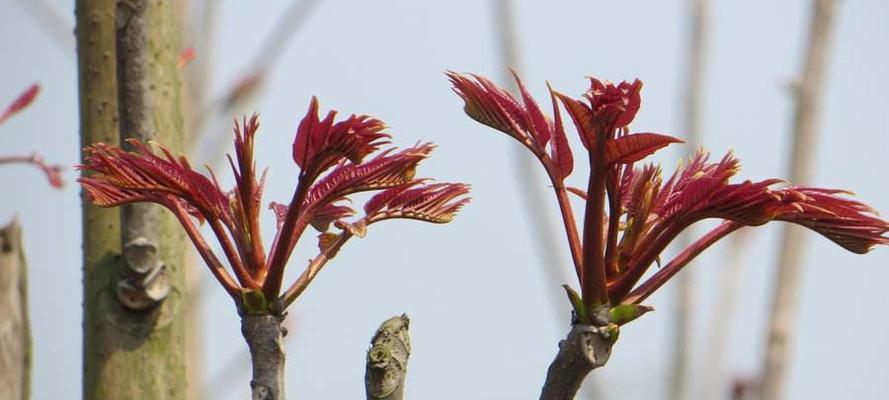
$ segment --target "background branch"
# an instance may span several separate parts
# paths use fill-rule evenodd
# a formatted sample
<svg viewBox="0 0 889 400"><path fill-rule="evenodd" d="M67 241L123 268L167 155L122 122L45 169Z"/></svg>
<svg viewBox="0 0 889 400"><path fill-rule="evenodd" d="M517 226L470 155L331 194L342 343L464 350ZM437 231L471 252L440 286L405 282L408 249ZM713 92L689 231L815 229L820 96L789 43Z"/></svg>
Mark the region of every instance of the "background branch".
<svg viewBox="0 0 889 400"><path fill-rule="evenodd" d="M688 10L689 22L687 36L686 66L683 77L685 88L681 101L683 111L681 132L685 132L686 148L686 157L691 157L702 144L700 109L703 102L703 83L705 76L705 67L707 43L706 39L709 22L709 7L708 0L688 0ZM673 342L670 347L669 388L669 395L671 400L684 400L689 398L688 378L690 366L690 346L692 330L691 309L695 294L693 269L686 268L675 276L675 297L673 311ZM687 248L693 241L694 229L688 229L678 239L679 248Z"/></svg>
<svg viewBox="0 0 889 400"><path fill-rule="evenodd" d="M702 388L700 399L718 399L724 397L729 388L728 381L724 379L726 370L724 362L731 334L735 305L738 299L743 261L744 250L747 244L748 230L742 228L727 239L728 243L727 254L721 259L726 261L718 266L719 270L719 282L716 291L716 303L710 318L710 326L703 363Z"/></svg>
<svg viewBox="0 0 889 400"><path fill-rule="evenodd" d="M526 215L533 232L541 269L546 287L545 292L554 316L563 315L567 301L560 286L571 281L569 276L565 274L565 267L568 263L555 238L559 237L557 223L544 211L549 209L546 200L536 185L530 183L542 181L537 166L537 161L520 146L513 146L516 177ZM521 64L515 22L515 14L513 0L492 0L492 13L495 20L496 35L501 64L499 80L502 85L508 88L513 95L517 95L518 90L509 69L518 73L521 69ZM591 379L584 387L583 397L590 399L603 399L597 381ZM555 318L559 330L563 329L560 320Z"/></svg>
<svg viewBox="0 0 889 400"><path fill-rule="evenodd" d="M811 179L821 95L829 47L829 42L835 6L834 0L814 0L812 6L809 34L801 76L795 91L795 106L792 138L792 151L789 178L792 183L803 185L808 184ZM798 304L800 277L800 267L804 243L801 229L783 224L775 283L762 375L762 399L776 400L782 397L789 358L789 344L794 333L795 316Z"/></svg>

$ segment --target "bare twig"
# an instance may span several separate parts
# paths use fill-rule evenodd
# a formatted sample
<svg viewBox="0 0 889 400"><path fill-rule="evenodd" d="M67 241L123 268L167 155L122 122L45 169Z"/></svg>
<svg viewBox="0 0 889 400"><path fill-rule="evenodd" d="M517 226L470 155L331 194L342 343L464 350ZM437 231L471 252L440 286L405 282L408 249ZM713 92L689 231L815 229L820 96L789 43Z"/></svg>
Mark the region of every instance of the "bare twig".
<svg viewBox="0 0 889 400"><path fill-rule="evenodd" d="M73 33L73 26L62 18L55 9L44 0L20 0L18 3L28 12L29 12L42 29L43 28L51 38L53 43L68 57L73 57L75 54L75 37Z"/></svg>
<svg viewBox="0 0 889 400"><path fill-rule="evenodd" d="M829 42L835 5L834 0L814 0L813 5L805 58L795 95L795 110L793 124L793 143L789 178L796 184L807 184L811 178L821 94L829 46ZM801 231L784 226L777 268L777 274L768 332L766 353L762 373L762 399L777 400L782 396L788 361L789 343L794 333L795 314L797 309L800 274L801 251L804 245Z"/></svg>
<svg viewBox="0 0 889 400"><path fill-rule="evenodd" d="M706 52L706 42L709 14L708 0L689 0L689 24L686 69L684 79L686 87L681 103L683 107L682 130L686 133L687 155L692 156L702 144L700 110L703 98L702 82L704 81ZM676 297L674 305L674 318L673 343L671 349L669 392L671 400L686 400L689 396L688 379L691 333L691 308L695 292L693 284L692 270L687 268L676 276ZM693 230L688 230L679 239L680 247L685 248L692 242Z"/></svg>
<svg viewBox="0 0 889 400"><path fill-rule="evenodd" d="M56 188L61 188L64 186L64 182L61 176L62 167L57 165L48 165L40 154L33 153L31 156L0 156L0 164L13 164L17 163L24 164L30 164L42 171L47 178L50 185Z"/></svg>
<svg viewBox="0 0 889 400"><path fill-rule="evenodd" d="M410 353L409 320L405 313L400 316L392 317L382 323L371 340L371 346L367 352L365 383L367 400L403 400L404 385Z"/></svg>
<svg viewBox="0 0 889 400"><path fill-rule="evenodd" d="M742 229L730 237L726 256L721 259L725 260L724 265L719 265L719 285L716 291L717 300L710 318L709 340L704 355L704 365L702 381L703 385L701 399L715 399L722 398L728 390L727 381L724 377L725 369L724 362L727 345L732 329L732 314L737 300L743 264L742 260L746 244L747 230Z"/></svg>
<svg viewBox="0 0 889 400"><path fill-rule="evenodd" d="M257 96L269 71L279 59L288 43L294 38L297 30L303 26L321 0L294 0L289 8L277 21L275 26L266 38L247 70L222 97L212 100L198 111L193 124L196 133L204 132L205 122L211 121L210 127L215 128L213 121L222 115L226 125L230 119L230 114L249 99ZM189 153L200 161L205 163L212 164L221 159L225 149L227 136L215 135L216 129L210 129L203 133L190 144Z"/></svg>

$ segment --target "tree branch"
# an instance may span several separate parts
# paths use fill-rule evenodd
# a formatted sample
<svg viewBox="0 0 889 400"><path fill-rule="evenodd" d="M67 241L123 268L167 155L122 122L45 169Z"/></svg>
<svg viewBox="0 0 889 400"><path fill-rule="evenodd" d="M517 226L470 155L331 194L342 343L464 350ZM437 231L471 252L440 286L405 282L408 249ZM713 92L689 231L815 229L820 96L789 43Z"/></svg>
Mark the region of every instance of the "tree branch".
<svg viewBox="0 0 889 400"><path fill-rule="evenodd" d="M403 396L405 378L408 360L410 353L409 320L406 314L385 320L380 326L371 340L371 347L367 353L365 383L367 400L401 400Z"/></svg>
<svg viewBox="0 0 889 400"><path fill-rule="evenodd" d="M705 75L706 41L709 22L709 0L688 0L689 28L687 35L687 59L684 79L686 87L682 95L683 105L683 129L686 133L686 156L692 156L702 144L700 111L703 100L703 83ZM670 358L670 399L675 400L683 400L689 397L688 377L690 353L691 325L691 311L695 290L693 284L692 270L686 270L676 276L675 289L677 293L674 305L673 334ZM680 248L684 248L691 244L693 231L689 230L679 237Z"/></svg>
<svg viewBox="0 0 889 400"><path fill-rule="evenodd" d="M821 94L828 53L828 45L835 5L834 0L814 0L812 10L809 36L803 68L796 94L796 104L793 128L793 147L789 179L796 184L807 184L811 178ZM762 399L773 400L781 399L787 366L789 342L794 332L794 319L797 307L800 278L801 255L804 244L801 230L785 226L782 234L776 281L773 297L762 377Z"/></svg>
<svg viewBox="0 0 889 400"><path fill-rule="evenodd" d="M252 395L252 400L285 400L284 381L285 350L283 343L283 337L286 331L282 326L283 316L269 315L243 315L241 321L241 327L242 333L248 345L252 362L252 379L250 383Z"/></svg>
<svg viewBox="0 0 889 400"><path fill-rule="evenodd" d="M556 357L549 367L540 398L542 400L566 400L573 399L587 375L593 370L604 365L610 357L612 346L617 337L616 325L597 326L582 324L574 324L566 338L559 343L559 351Z"/></svg>

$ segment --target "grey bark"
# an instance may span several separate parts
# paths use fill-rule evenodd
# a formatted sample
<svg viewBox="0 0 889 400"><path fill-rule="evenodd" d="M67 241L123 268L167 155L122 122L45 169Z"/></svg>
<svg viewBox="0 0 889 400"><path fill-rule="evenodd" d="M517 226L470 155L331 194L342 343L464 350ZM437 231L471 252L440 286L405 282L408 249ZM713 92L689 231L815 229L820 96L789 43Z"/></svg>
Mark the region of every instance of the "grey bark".
<svg viewBox="0 0 889 400"><path fill-rule="evenodd" d="M407 365L410 354L409 319L405 313L400 316L392 317L382 323L371 340L371 347L367 353L365 383L367 400L401 400L403 396L405 379L407 371Z"/></svg>
<svg viewBox="0 0 889 400"><path fill-rule="evenodd" d="M83 399L181 399L185 397L186 383L183 353L184 339L182 257L184 242L180 226L171 215L162 215L156 236L158 243L143 242L123 243L120 211L116 209L101 209L84 201L83 213L84 235L84 376ZM179 32L174 22L176 14L173 1L76 0L76 5L81 137L83 147L98 142L116 144L120 142L119 129L135 124L121 122L122 118L132 118L132 112L120 115L118 107L133 107L131 103L118 98L132 88L148 91L138 112L144 112L155 132L162 136L157 140L176 152L180 152L182 126L177 62ZM164 260L171 289L164 302L137 312L132 305L140 302L138 297L128 298L127 294L147 293L149 298L155 297L145 280L121 280L122 271L141 269L155 271L158 259ZM141 10L139 16L148 19L141 33L146 35L147 58L128 59L124 62L146 62L140 68L145 80L136 85L118 80L131 78L117 53L134 54L124 39L133 22L135 7ZM135 291L117 284L125 281L134 285ZM142 275L151 281L159 275Z"/></svg>
<svg viewBox="0 0 889 400"><path fill-rule="evenodd" d="M604 365L610 357L612 346L616 338L608 326L597 326L576 323L572 328L565 339L559 342L559 350L554 360L549 367L540 398L542 400L566 400L573 399L587 375L593 370Z"/></svg>
<svg viewBox="0 0 889 400"><path fill-rule="evenodd" d="M125 140L132 138L144 143L156 139L156 128L151 117L155 102L150 73L151 53L149 48L150 24L147 2L141 0L117 1L117 63L121 141L124 147L129 147ZM147 203L139 203L121 207L121 233L124 246L124 262L121 271L121 279L117 284L116 291L119 301L132 310L145 310L155 306L167 296L171 287L163 263L158 254L158 228L161 224L163 209L158 205Z"/></svg>
<svg viewBox="0 0 889 400"><path fill-rule="evenodd" d="M807 185L811 178L821 94L827 62L832 21L836 2L832 0L813 0L809 36L801 76L796 89L792 152L789 178L794 184ZM767 339L762 379L762 399L767 400L776 400L782 397L789 356L789 345L794 333L796 313L798 306L801 258L804 245L801 229L784 225L780 242L781 246Z"/></svg>
<svg viewBox="0 0 889 400"><path fill-rule="evenodd" d="M242 333L248 345L252 362L252 379L250 383L253 400L285 400L284 377L285 351L283 341L285 331L281 324L283 317L272 315L243 315L241 321L241 327Z"/></svg>
<svg viewBox="0 0 889 400"><path fill-rule="evenodd" d="M6 226L0 229L0 398L13 400L30 398L31 350L31 339L28 315L26 262L21 241L21 230L18 221L14 220Z"/></svg>

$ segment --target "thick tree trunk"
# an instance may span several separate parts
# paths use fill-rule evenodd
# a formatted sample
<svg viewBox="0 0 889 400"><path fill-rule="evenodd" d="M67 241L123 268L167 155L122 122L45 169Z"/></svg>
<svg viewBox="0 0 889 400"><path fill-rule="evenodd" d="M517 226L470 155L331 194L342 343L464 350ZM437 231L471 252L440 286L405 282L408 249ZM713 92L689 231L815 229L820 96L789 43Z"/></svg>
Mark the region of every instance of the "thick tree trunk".
<svg viewBox="0 0 889 400"><path fill-rule="evenodd" d="M83 211L84 235L84 399L180 399L185 397L186 389L184 355L182 251L184 242L181 230L171 216L163 214L146 219L145 229L135 236L150 236L130 247L123 258L121 212L117 209L100 209L84 201ZM147 125L158 140L178 152L181 145L182 126L176 65L179 48L173 1L77 0L76 7L82 145L100 142L115 144L120 142L119 128L136 129ZM129 35L134 43L117 41L118 34ZM131 82L133 68L141 74L140 82ZM125 121L120 121L119 107L123 108ZM132 118L142 118L143 124L133 123ZM132 102L133 96L139 97L141 104ZM168 283L169 294L164 293Z"/></svg>
<svg viewBox="0 0 889 400"><path fill-rule="evenodd" d="M21 232L17 220L0 229L0 399L25 400L30 398L31 348L31 340L28 316L26 263L21 240Z"/></svg>
<svg viewBox="0 0 889 400"><path fill-rule="evenodd" d="M401 400L403 396L407 365L410 354L409 320L406 314L390 318L382 323L371 340L371 347L367 353L365 383L367 400Z"/></svg>
<svg viewBox="0 0 889 400"><path fill-rule="evenodd" d="M241 321L241 330L249 348L252 364L252 379L250 383L253 400L285 400L284 377L285 351L283 341L285 331L281 324L283 317L271 315L244 315Z"/></svg>
<svg viewBox="0 0 889 400"><path fill-rule="evenodd" d="M580 323L574 325L566 338L559 343L559 351L556 357L549 367L540 398L542 400L568 400L573 399L587 375L593 370L604 365L610 357L612 346L615 340L615 332L607 326L599 327Z"/></svg>

